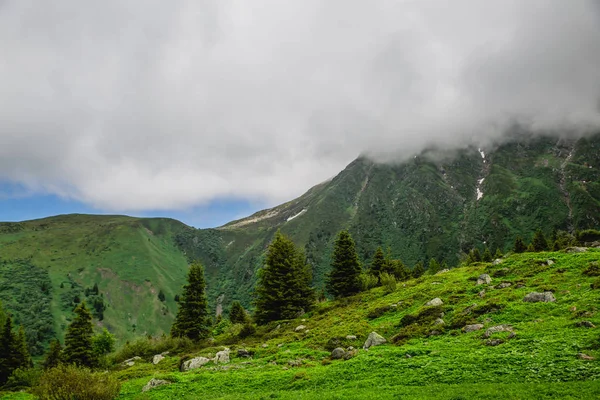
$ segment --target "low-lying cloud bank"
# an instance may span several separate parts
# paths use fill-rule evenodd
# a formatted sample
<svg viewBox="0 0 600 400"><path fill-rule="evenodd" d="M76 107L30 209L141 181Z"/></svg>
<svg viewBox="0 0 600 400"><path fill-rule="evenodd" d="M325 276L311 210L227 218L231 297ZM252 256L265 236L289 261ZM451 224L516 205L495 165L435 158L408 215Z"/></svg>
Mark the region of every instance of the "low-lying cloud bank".
<svg viewBox="0 0 600 400"><path fill-rule="evenodd" d="M535 132L556 131L580 134L600 128L600 8L597 1L529 0L390 1L310 0L300 2L224 0L184 1L105 1L92 5L78 1L48 2L5 0L0 2L0 179L22 185L29 191L53 193L108 210L180 209L222 197L243 197L274 203L294 197L316 183L335 174L360 153L396 159L409 156L432 144L450 147L494 141L515 121Z"/></svg>

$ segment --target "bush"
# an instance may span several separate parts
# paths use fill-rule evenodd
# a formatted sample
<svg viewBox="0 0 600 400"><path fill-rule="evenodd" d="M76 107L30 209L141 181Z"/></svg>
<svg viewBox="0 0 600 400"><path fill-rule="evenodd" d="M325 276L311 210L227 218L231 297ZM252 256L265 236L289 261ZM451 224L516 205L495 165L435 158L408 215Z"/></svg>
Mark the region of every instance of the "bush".
<svg viewBox="0 0 600 400"><path fill-rule="evenodd" d="M599 262L591 262L587 268L583 271L583 274L589 276L600 276L600 267L598 263Z"/></svg>
<svg viewBox="0 0 600 400"><path fill-rule="evenodd" d="M19 368L14 370L12 374L3 388L13 391L21 390L27 388L35 386L38 384L42 372L40 369L30 368L25 369Z"/></svg>
<svg viewBox="0 0 600 400"><path fill-rule="evenodd" d="M241 329L238 335L239 338L243 339L253 335L256 333L256 328L254 324L250 323L246 323Z"/></svg>
<svg viewBox="0 0 600 400"><path fill-rule="evenodd" d="M61 366L46 371L41 377L38 385L34 388L33 393L38 396L41 400L111 400L118 396L120 389L120 384L118 380L109 374L98 372L92 372L86 368L79 368L71 365L69 366Z"/></svg>
<svg viewBox="0 0 600 400"><path fill-rule="evenodd" d="M397 309L388 305L389 306L378 307L369 311L367 315L368 320L369 319L373 319L381 317L383 315L388 312L392 310L393 310Z"/></svg>
<svg viewBox="0 0 600 400"><path fill-rule="evenodd" d="M386 293L391 293L395 291L396 289L397 281L395 276L391 274L385 272L380 274L380 277L381 283Z"/></svg>
<svg viewBox="0 0 600 400"><path fill-rule="evenodd" d="M600 289L600 279L595 280L592 284L590 284L591 289Z"/></svg>
<svg viewBox="0 0 600 400"><path fill-rule="evenodd" d="M378 278L375 276L371 274L367 273L362 273L359 277L361 289L361 291L367 291L377 286L378 282Z"/></svg>
<svg viewBox="0 0 600 400"><path fill-rule="evenodd" d="M434 322L438 318L442 315L443 310L441 306L435 306L433 307L425 307L419 310L419 312L415 314L407 314L400 320L399 327L406 327L413 324L428 325Z"/></svg>

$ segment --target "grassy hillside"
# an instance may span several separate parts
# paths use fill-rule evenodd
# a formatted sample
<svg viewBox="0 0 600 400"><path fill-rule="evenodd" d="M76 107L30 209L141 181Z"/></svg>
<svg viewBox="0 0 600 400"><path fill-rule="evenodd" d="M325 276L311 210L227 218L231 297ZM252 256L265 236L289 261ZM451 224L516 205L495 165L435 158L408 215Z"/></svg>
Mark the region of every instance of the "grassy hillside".
<svg viewBox="0 0 600 400"><path fill-rule="evenodd" d="M169 330L176 307L173 296L178 293L185 280L187 262L184 256L174 243L173 236L187 227L179 222L167 219L143 219L119 216L66 215L32 221L0 224L0 297L8 309L16 313L18 323L25 321L34 308L22 306L21 298L30 303L36 302L37 293L41 292L44 301L37 306L43 308L42 316L52 315L51 327L45 324L44 339L54 336L62 337L76 299L85 300L89 306L102 302L106 308L101 322L96 318L97 325L106 327L123 341L144 334L160 334ZM33 324L26 324L31 342L39 329ZM161 289L166 295L166 302L160 302L157 295ZM99 287L98 295L88 293L95 283Z"/></svg>
<svg viewBox="0 0 600 400"><path fill-rule="evenodd" d="M257 335L241 340L234 337L240 326L220 327L213 344L181 354L173 352L157 365L150 364L151 352L131 367L118 366L114 372L123 384L120 398L127 399L252 399L280 398L285 399L372 399L465 399L469 398L502 399L587 399L600 397L600 329L588 325L600 326L600 248L580 253L553 252L512 255L495 265L483 263L409 281L390 293L379 287L351 298L320 303L315 309L295 320L278 322L259 329ZM198 369L186 372L178 372L179 359L200 356L212 357L225 346L231 349L232 363L216 365L212 362ZM330 360L330 350L338 346L359 348L355 356L347 360ZM388 338L388 343L364 351L361 345L372 330ZM523 301L527 293L552 291L556 302L532 303ZM142 393L142 387L152 378L164 379L171 383ZM493 333L486 337L487 329L500 325L509 326L512 332ZM477 285L477 276L485 272L493 278L491 284ZM484 325L481 330L465 333L462 327L478 323ZM251 358L237 357L237 350L243 348L254 354ZM425 303L437 297L444 305L427 307ZM356 335L357 339L346 339L346 335ZM441 318L444 324L436 324L436 318Z"/></svg>
<svg viewBox="0 0 600 400"><path fill-rule="evenodd" d="M600 227L600 135L575 141L569 141L546 137L521 138L489 149L469 148L450 154L441 150L431 149L409 161L396 164L377 164L365 158L358 158L336 177L313 188L298 199L211 230L188 230L178 235L178 243L190 259L201 259L207 267L210 297L213 301L222 294L225 304L236 299L249 306L257 269L262 265L262 254L277 229L288 235L304 249L313 268L315 285L321 287L328 269L333 240L339 229L348 228L355 239L362 261L367 264L378 246L389 248L394 258L400 258L410 266L420 261L427 262L433 257L456 266L463 252L485 243L494 251L498 248L505 251L511 248L515 236L522 235L527 242L538 227L550 236L553 230L571 230Z"/></svg>

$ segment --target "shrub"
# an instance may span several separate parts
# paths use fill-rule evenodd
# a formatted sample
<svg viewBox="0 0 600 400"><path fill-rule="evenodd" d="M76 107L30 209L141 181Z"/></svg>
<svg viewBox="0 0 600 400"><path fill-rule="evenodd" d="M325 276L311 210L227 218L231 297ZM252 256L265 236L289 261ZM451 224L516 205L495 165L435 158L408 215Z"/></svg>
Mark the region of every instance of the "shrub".
<svg viewBox="0 0 600 400"><path fill-rule="evenodd" d="M396 289L397 281L395 276L391 274L383 272L380 276L381 283L386 293L391 293L395 291Z"/></svg>
<svg viewBox="0 0 600 400"><path fill-rule="evenodd" d="M71 365L69 366L61 366L46 371L41 377L38 385L34 388L33 393L38 396L41 400L70 400L74 399L83 400L111 400L118 396L120 389L120 384L117 379L107 373L93 372L86 368L79 368Z"/></svg>
<svg viewBox="0 0 600 400"><path fill-rule="evenodd" d="M253 335L256 333L256 328L254 324L250 323L246 323L242 328L238 334L239 338L243 339Z"/></svg>
<svg viewBox="0 0 600 400"><path fill-rule="evenodd" d="M600 276L600 267L598 263L599 262L591 262L587 268L583 271L583 274L589 276Z"/></svg>
<svg viewBox="0 0 600 400"><path fill-rule="evenodd" d="M595 280L592 284L590 284L591 289L600 289L600 279Z"/></svg>
<svg viewBox="0 0 600 400"><path fill-rule="evenodd" d="M414 314L408 314L403 317L400 321L399 326L406 327L411 324L428 325L432 323L441 316L443 311L441 306L436 306L432 307L425 307L421 309L418 313Z"/></svg>
<svg viewBox="0 0 600 400"><path fill-rule="evenodd" d="M5 389L9 389L13 391L21 390L27 388L35 386L38 384L42 372L40 369L30 368L18 368L12 373L4 387Z"/></svg>
<svg viewBox="0 0 600 400"><path fill-rule="evenodd" d="M378 307L372 310L371 309L367 315L368 320L369 319L373 319L381 317L383 315L389 311L390 311L395 308L394 307L388 306L384 306L382 307Z"/></svg>
<svg viewBox="0 0 600 400"><path fill-rule="evenodd" d="M359 277L361 289L361 291L367 291L377 286L378 282L378 278L375 276L371 274L367 273L362 273Z"/></svg>

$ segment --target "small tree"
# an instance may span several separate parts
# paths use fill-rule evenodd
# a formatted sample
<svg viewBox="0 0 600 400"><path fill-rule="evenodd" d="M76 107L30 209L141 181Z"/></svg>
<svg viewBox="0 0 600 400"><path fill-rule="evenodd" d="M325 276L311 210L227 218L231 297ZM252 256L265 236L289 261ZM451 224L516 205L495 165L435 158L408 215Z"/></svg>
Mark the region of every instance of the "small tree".
<svg viewBox="0 0 600 400"><path fill-rule="evenodd" d="M43 369L48 369L56 367L62 363L62 347L60 343L57 339L53 339L50 343L49 349L45 356L44 360L42 361L42 365Z"/></svg>
<svg viewBox="0 0 600 400"><path fill-rule="evenodd" d="M327 283L327 289L330 294L337 298L352 295L360 292L361 286L360 278L361 268L355 247L355 243L347 230L342 230L338 235L334 245L334 250L332 256L331 270L328 276Z"/></svg>
<svg viewBox="0 0 600 400"><path fill-rule="evenodd" d="M425 271L424 267L423 262L419 261L414 267L412 272L412 276L413 278L417 278L421 277L424 273Z"/></svg>
<svg viewBox="0 0 600 400"><path fill-rule="evenodd" d="M92 344L93 329L92 324L92 318L90 313L83 302L74 309L75 317L67 329L65 340L64 359L66 363L90 367L94 366L96 361L93 353Z"/></svg>
<svg viewBox="0 0 600 400"><path fill-rule="evenodd" d="M548 251L548 243L543 233L539 228L536 232L532 241L532 246L535 252Z"/></svg>
<svg viewBox="0 0 600 400"><path fill-rule="evenodd" d="M231 324L242 324L247 323L248 317L246 312L239 301L233 301L230 308L229 317Z"/></svg>
<svg viewBox="0 0 600 400"><path fill-rule="evenodd" d="M158 297L159 301L164 302L166 298L164 293L161 288L158 293Z"/></svg>
<svg viewBox="0 0 600 400"><path fill-rule="evenodd" d="M513 250L516 253L522 253L526 251L527 249L521 237L519 236L517 236L514 243Z"/></svg>
<svg viewBox="0 0 600 400"><path fill-rule="evenodd" d="M484 252L482 256L482 261L487 262L491 262L492 260L492 255L488 247L486 245Z"/></svg>
<svg viewBox="0 0 600 400"><path fill-rule="evenodd" d="M430 262L429 260L429 264L428 273L432 275L433 275L440 271L440 265L436 259L435 258L431 258Z"/></svg>
<svg viewBox="0 0 600 400"><path fill-rule="evenodd" d="M399 282L400 281L405 281L411 278L412 274L410 270L400 259L396 259L391 262L392 267L394 275L395 275Z"/></svg>
<svg viewBox="0 0 600 400"><path fill-rule="evenodd" d="M499 259L503 257L503 254L499 247L496 250L494 257L495 259Z"/></svg>
<svg viewBox="0 0 600 400"><path fill-rule="evenodd" d="M17 361L18 368L28 368L33 367L33 362L29 353L27 341L24 329L22 325L21 325L16 336L15 347L15 357Z"/></svg>
<svg viewBox="0 0 600 400"><path fill-rule="evenodd" d="M104 356L114 351L115 343L115 339L113 335L105 328L104 328L101 334L95 335L92 339L92 348L95 355L99 357Z"/></svg>
<svg viewBox="0 0 600 400"><path fill-rule="evenodd" d="M9 315L4 315L4 326L2 327L0 339L0 385L4 384L15 370L22 368L28 368L32 366L31 358L28 351L23 328L21 326L17 334L13 333L12 317Z"/></svg>
<svg viewBox="0 0 600 400"><path fill-rule="evenodd" d="M298 314L306 311L314 304L314 292L310 285L312 280L311 271L304 255L294 244L291 240L278 231L269 246L267 251L265 265L260 271L255 293L256 297L255 303L256 307L255 320L260 324L282 319L293 319Z"/></svg>
<svg viewBox="0 0 600 400"><path fill-rule="evenodd" d="M386 259L383 251L381 247L378 247L373 257L370 268L370 273L375 276L379 277L381 273L385 272L386 268Z"/></svg>
<svg viewBox="0 0 600 400"><path fill-rule="evenodd" d="M186 337L193 340L198 340L206 338L209 334L210 322L208 311L207 301L205 293L205 281L203 268L199 261L191 264L188 274L187 283L183 288L183 292L180 298L179 307L177 315L171 329L171 335L174 337Z"/></svg>
<svg viewBox="0 0 600 400"><path fill-rule="evenodd" d="M174 301L178 303L179 303L180 299L180 296L179 295L175 295L174 297Z"/></svg>
<svg viewBox="0 0 600 400"><path fill-rule="evenodd" d="M92 292L94 295L98 295L99 294L99 290L98 285L99 284L95 283L92 289Z"/></svg>

